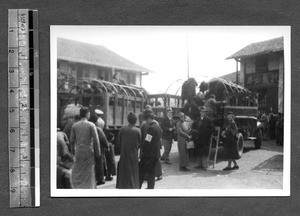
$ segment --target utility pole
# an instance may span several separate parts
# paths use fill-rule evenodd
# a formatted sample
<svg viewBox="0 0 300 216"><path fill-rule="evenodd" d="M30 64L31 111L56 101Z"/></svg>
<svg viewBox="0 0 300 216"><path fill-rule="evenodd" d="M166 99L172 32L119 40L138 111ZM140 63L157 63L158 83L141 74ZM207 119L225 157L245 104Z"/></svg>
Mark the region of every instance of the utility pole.
<svg viewBox="0 0 300 216"><path fill-rule="evenodd" d="M234 59L236 60L236 83L238 86L239 82L239 76L238 71L239 73L238 68L238 61L239 63L238 59Z"/></svg>
<svg viewBox="0 0 300 216"><path fill-rule="evenodd" d="M188 40L188 35L186 35L186 46L187 50L186 48L187 52L187 74L188 80L190 76L189 71L189 49L188 45L189 47Z"/></svg>

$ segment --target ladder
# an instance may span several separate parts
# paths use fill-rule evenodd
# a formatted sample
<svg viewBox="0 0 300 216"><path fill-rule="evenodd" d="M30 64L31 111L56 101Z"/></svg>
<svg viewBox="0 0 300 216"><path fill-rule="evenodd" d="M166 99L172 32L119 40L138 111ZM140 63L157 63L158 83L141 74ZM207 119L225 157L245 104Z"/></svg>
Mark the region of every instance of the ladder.
<svg viewBox="0 0 300 216"><path fill-rule="evenodd" d="M216 126L214 131L211 136L210 141L209 151L208 160L210 161L211 150L212 148L212 144L214 141L215 139L216 144L216 148L214 156L213 167L214 168L216 163L218 151L219 143L220 131L220 127L218 126Z"/></svg>

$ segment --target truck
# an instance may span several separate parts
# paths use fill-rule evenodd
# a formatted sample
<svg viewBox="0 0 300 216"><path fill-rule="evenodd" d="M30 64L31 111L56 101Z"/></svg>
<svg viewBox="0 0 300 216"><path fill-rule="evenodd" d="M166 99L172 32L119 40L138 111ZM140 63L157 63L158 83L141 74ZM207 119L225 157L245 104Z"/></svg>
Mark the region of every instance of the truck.
<svg viewBox="0 0 300 216"><path fill-rule="evenodd" d="M262 134L261 130L260 123L257 118L258 114L258 109L257 96L250 91L241 86L223 79L221 78L215 78L208 81L208 87L209 85L207 95L215 94L217 101L225 101L219 106L218 106L215 113L214 122L215 125L220 127L220 135L225 130L226 122L226 115L229 111L233 112L235 117L234 120L236 123L238 128L238 132L236 146L236 150L241 158L244 147L244 141L249 140L253 141L255 149L260 149L261 147ZM218 144L222 145L222 137L219 137L220 143Z"/></svg>
<svg viewBox="0 0 300 216"><path fill-rule="evenodd" d="M146 90L141 87L130 85L124 85L103 80L92 79L77 80L77 83L81 83L81 85L71 85L67 82L62 82L58 85L57 94L58 94L57 101L57 117L58 127L63 128L63 127L68 118L73 118L78 114L81 107L84 106L88 107L92 115L94 115L97 108L103 111L103 116L101 117L105 122L104 130L106 133L110 132L117 136L118 132L122 126L128 124L127 119L127 115L132 111L138 118L137 125L135 126L139 127L142 121L142 113L146 105L151 105L156 119L159 121L161 120L165 111L166 107L171 107L178 114L181 107L181 100L180 96L164 93L166 94L161 94L149 95ZM120 152L115 138L116 153Z"/></svg>

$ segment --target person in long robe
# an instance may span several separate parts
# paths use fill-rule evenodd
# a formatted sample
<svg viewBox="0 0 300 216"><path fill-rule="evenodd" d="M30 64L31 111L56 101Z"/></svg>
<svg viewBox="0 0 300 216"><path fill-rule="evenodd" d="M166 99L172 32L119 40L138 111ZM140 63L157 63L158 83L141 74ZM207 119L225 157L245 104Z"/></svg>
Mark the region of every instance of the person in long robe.
<svg viewBox="0 0 300 216"><path fill-rule="evenodd" d="M188 125L186 124L185 119L186 118L185 114L181 112L179 115L180 120L177 124L176 127L178 135L178 141L177 146L178 144L179 163L179 170L182 171L188 171L190 170L186 167L189 165L189 159L188 152L186 146L187 141L191 139L193 137L189 135L190 129Z"/></svg>
<svg viewBox="0 0 300 216"><path fill-rule="evenodd" d="M140 129L135 126L137 121L137 117L133 113L129 113L127 119L129 123L127 126L123 126L120 130L118 136L118 142L121 149L120 153L120 157L117 170L117 181L116 188L123 189L139 189L139 166L138 151L139 145L141 141L141 133Z"/></svg>
<svg viewBox="0 0 300 216"><path fill-rule="evenodd" d="M72 171L72 182L73 188L78 189L96 189L95 168L95 157L99 159L100 153L101 155L99 140L97 133L96 126L92 123L88 121L90 113L87 107L82 107L80 110L80 114L81 120L77 122L72 126L71 133L70 143L73 155L75 153L75 162Z"/></svg>

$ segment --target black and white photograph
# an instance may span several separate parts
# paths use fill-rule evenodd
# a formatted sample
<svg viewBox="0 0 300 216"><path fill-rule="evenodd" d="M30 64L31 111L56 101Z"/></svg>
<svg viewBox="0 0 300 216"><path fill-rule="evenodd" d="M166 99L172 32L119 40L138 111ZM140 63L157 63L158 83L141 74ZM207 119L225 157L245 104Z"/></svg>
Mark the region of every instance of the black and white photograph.
<svg viewBox="0 0 300 216"><path fill-rule="evenodd" d="M290 180L291 62L290 26L137 26L51 25L50 29L51 99L51 197L180 197L193 196L202 197L213 196L290 196Z"/></svg>

